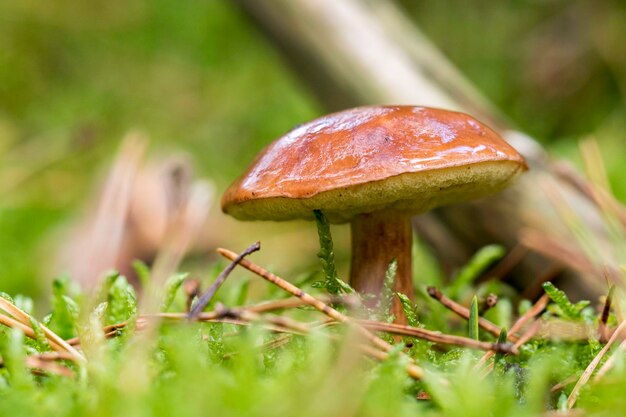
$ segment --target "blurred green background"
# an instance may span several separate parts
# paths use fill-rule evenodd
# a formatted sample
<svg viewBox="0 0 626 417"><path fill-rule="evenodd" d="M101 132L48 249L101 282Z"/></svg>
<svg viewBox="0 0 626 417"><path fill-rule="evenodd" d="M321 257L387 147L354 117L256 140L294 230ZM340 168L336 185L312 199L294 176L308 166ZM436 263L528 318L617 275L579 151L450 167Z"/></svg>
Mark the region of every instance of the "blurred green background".
<svg viewBox="0 0 626 417"><path fill-rule="evenodd" d="M295 125L325 112L269 43L228 0L191 0L182 2L135 0L125 2L2 0L0 10L0 291L40 296L51 278L51 258L64 241L54 233L79 213L114 156L123 134L136 127L151 137L150 153L165 155L181 150L192 154L197 175L214 179L220 193L263 146ZM626 116L626 4L622 1L519 0L511 1L405 1L401 4L422 29L481 91L509 115L517 126L541 140L554 154L576 160L577 140L593 135L601 144L617 197L626 198ZM269 233L275 226L250 226L253 234ZM311 227L310 257L315 261L316 235ZM232 225L216 215L215 227ZM216 235L232 238L230 230L219 230Z"/></svg>

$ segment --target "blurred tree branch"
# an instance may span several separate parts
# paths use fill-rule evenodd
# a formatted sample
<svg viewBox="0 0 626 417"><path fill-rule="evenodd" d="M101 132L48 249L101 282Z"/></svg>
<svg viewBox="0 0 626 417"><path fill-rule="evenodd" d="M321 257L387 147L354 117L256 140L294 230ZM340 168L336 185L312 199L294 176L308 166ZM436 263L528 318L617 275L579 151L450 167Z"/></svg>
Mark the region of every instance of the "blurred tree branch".
<svg viewBox="0 0 626 417"><path fill-rule="evenodd" d="M575 216L602 246L608 242L607 231L600 208L575 184L585 180L577 173L569 169L567 176L553 167L542 147L530 137L513 129L507 119L463 77L392 1L383 0L237 0L236 2L283 52L287 60L329 111L364 104L414 104L460 110L470 113L500 131L528 160L532 170L511 189L495 197L468 204L442 208L415 219L416 230L430 244L448 272L461 266L477 248L496 241L511 249L520 245L520 232L528 230L537 231L551 241L575 241L571 227L553 203L556 199L575 212ZM520 287L529 289L528 296L536 296L541 286L528 281L533 277L540 281L554 272L555 261L533 252L516 251L517 260L508 268L497 269ZM568 280L562 284L583 294L592 289L600 290L604 281L597 274L570 269L567 275ZM530 247L536 252L542 252L541 248Z"/></svg>

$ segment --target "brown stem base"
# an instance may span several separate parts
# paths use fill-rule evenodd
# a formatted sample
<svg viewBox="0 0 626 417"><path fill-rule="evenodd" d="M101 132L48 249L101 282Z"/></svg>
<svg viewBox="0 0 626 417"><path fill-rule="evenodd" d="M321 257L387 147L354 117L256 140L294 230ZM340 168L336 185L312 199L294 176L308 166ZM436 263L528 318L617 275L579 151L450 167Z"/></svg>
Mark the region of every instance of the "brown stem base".
<svg viewBox="0 0 626 417"><path fill-rule="evenodd" d="M376 303L383 287L385 274L390 262L395 258L398 265L394 291L406 294L412 301L414 297L414 290L412 280L412 265L411 261L412 235L410 216L395 212L381 211L376 213L362 214L354 218L351 224L352 240L352 257L350 279L350 283L358 292L372 294L376 297L372 304ZM396 318L395 322L405 324L406 320L399 298L394 296L391 309Z"/></svg>

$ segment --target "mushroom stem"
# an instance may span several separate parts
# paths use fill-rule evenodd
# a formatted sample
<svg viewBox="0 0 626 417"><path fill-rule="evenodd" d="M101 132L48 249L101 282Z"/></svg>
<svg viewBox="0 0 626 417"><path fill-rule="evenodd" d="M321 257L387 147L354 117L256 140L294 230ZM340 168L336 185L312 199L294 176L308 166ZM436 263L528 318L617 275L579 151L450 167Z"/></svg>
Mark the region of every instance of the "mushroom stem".
<svg viewBox="0 0 626 417"><path fill-rule="evenodd" d="M352 256L350 278L350 283L358 292L373 294L375 298L372 303L376 303L383 288L385 273L392 259L397 259L397 272L394 291L403 293L413 300L414 294L412 279L412 263L411 259L412 241L412 234L411 219L408 214L385 210L377 212L357 215L351 222L352 246ZM405 323L406 319L399 298L394 296L391 311L396 317L395 323Z"/></svg>

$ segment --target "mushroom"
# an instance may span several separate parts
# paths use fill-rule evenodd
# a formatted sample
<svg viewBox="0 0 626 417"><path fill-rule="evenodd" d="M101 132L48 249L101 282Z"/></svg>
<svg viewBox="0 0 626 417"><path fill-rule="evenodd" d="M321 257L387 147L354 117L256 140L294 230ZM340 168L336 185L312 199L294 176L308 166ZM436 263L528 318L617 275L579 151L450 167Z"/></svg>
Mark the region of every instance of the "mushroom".
<svg viewBox="0 0 626 417"><path fill-rule="evenodd" d="M490 128L466 114L438 109L409 106L372 106L351 109L328 115L299 126L276 140L260 153L245 173L228 188L222 199L222 211L241 220L267 220L314 219L313 210L320 209L332 223L351 223L352 251L350 283L358 292L379 295L383 285L385 272L393 258L397 260L395 291L414 298L411 259L412 237L411 216L442 205L465 201L495 193L504 188L518 174L528 168L523 157ZM405 322L401 304L395 296L391 309L398 322Z"/></svg>

